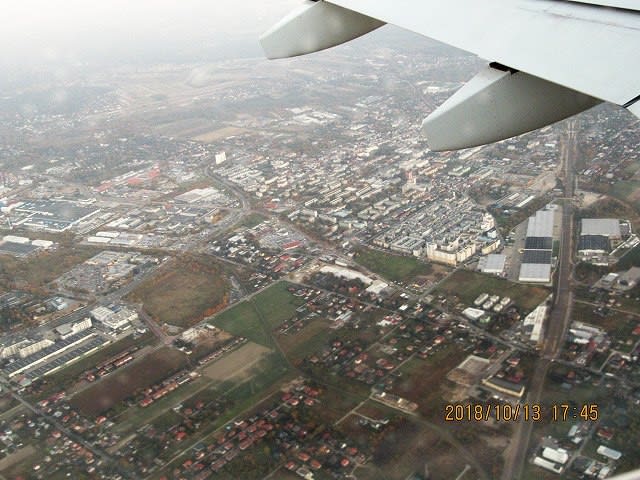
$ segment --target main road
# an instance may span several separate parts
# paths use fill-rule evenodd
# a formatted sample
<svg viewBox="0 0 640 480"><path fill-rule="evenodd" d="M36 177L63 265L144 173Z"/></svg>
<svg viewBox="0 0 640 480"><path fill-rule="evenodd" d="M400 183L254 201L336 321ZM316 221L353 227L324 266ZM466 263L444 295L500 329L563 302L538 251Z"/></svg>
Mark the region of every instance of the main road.
<svg viewBox="0 0 640 480"><path fill-rule="evenodd" d="M529 386L529 392L525 400L529 404L539 404L542 397L545 380L550 366L561 350L565 333L571 318L572 294L570 280L572 269L573 235L573 208L572 201L574 194L574 166L578 151L573 121L569 121L564 143L561 148L564 172L564 198L562 202L562 215L558 264L553 304L546 328L545 340L541 355L536 364ZM505 455L505 464L501 480L511 480L520 478L529 452L534 422L526 422L522 421L517 424L509 447Z"/></svg>

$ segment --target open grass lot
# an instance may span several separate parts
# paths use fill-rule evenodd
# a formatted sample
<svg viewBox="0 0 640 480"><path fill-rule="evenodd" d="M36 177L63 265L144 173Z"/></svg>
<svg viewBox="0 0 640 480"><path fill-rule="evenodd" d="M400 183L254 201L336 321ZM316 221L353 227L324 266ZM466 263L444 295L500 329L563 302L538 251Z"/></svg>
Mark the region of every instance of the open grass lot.
<svg viewBox="0 0 640 480"><path fill-rule="evenodd" d="M240 224L242 226L249 228L253 228L261 223L266 220L266 217L258 213L251 213L244 218Z"/></svg>
<svg viewBox="0 0 640 480"><path fill-rule="evenodd" d="M72 406L79 409L81 413L89 417L96 416L108 411L117 404L130 397L140 390L153 385L163 380L172 374L186 367L187 363L187 357L179 351L164 347L149 354L140 360L134 362L130 365L117 371L103 380L77 394L71 401Z"/></svg>
<svg viewBox="0 0 640 480"><path fill-rule="evenodd" d="M640 206L640 183L636 181L618 181L612 188L610 192L611 195L623 201L632 204L637 210Z"/></svg>
<svg viewBox="0 0 640 480"><path fill-rule="evenodd" d="M8 478L26 478L21 475L27 472L33 472L33 466L37 464L42 458L40 453L33 445L28 445L0 459L0 472Z"/></svg>
<svg viewBox="0 0 640 480"><path fill-rule="evenodd" d="M630 268L634 266L640 266L640 244L625 253L616 265L616 270L624 270Z"/></svg>
<svg viewBox="0 0 640 480"><path fill-rule="evenodd" d="M399 415L389 408L386 412L380 412L377 418L386 418L391 421L382 431L376 432L368 427L358 424L359 417L355 415L350 416L341 423L340 430L357 445L373 446L373 455L371 460L354 472L357 478L364 480L404 480L414 473L423 473L426 463L429 467L432 479L437 480L455 479L462 471L467 463L457 448L446 440L437 429L431 428L421 421ZM477 473L472 470L467 472L468 478L478 478Z"/></svg>
<svg viewBox="0 0 640 480"><path fill-rule="evenodd" d="M316 318L308 323L299 331L294 333L290 331L277 337L278 343L289 360L295 364L314 352L318 351L327 344L328 340L332 334L329 328L330 322L324 319Z"/></svg>
<svg viewBox="0 0 640 480"><path fill-rule="evenodd" d="M527 311L531 311L549 295L550 290L544 287L523 285L512 282L493 276L465 270L458 270L436 289L436 293L450 297L457 296L466 306L472 306L475 299L482 293L494 294L503 297L510 297L517 306Z"/></svg>
<svg viewBox="0 0 640 480"><path fill-rule="evenodd" d="M397 381L391 392L408 399L418 404L418 411L428 420L438 424L444 420L444 404L448 402L443 397L447 374L461 362L468 354L455 345L447 345L440 349L432 356L424 360L416 358L411 359L400 368L402 375Z"/></svg>
<svg viewBox="0 0 640 480"><path fill-rule="evenodd" d="M294 316L297 308L305 303L303 299L295 296L287 290L291 285L285 282L279 282L253 297L252 301L259 313L270 327L274 328Z"/></svg>
<svg viewBox="0 0 640 480"><path fill-rule="evenodd" d="M97 249L89 247L60 247L49 252L43 252L26 259L19 259L4 255L0 255L0 286L8 290L16 285L34 288L41 288L75 266L83 262L97 253Z"/></svg>
<svg viewBox="0 0 640 480"><path fill-rule="evenodd" d="M224 270L216 261L209 257L199 257L185 256L163 268L149 279L144 282L128 296L128 300L134 302L142 302L149 315L160 324L166 323L180 327L188 328L204 318L222 309L228 303L229 287L224 274Z"/></svg>
<svg viewBox="0 0 640 480"><path fill-rule="evenodd" d="M248 342L239 348L203 368L202 371L203 375L214 381L221 382L230 380L239 381L251 376L253 367L259 364L265 356L272 352L271 350L261 345L252 342Z"/></svg>
<svg viewBox="0 0 640 480"><path fill-rule="evenodd" d="M276 327L293 316L297 308L305 302L286 290L291 285L285 282L278 282L255 296L251 300L242 302L216 316L211 323L220 328L237 336L243 336L259 344L270 347L274 346L271 331Z"/></svg>
<svg viewBox="0 0 640 480"><path fill-rule="evenodd" d="M236 336L242 336L261 345L272 347L273 341L269 333L264 327L259 315L252 302L244 301L216 316L210 323Z"/></svg>
<svg viewBox="0 0 640 480"><path fill-rule="evenodd" d="M433 270L433 266L423 262L414 257L396 255L370 249L360 249L354 258L359 263L368 269L382 276L388 280L406 282L411 281L417 277L429 275Z"/></svg>

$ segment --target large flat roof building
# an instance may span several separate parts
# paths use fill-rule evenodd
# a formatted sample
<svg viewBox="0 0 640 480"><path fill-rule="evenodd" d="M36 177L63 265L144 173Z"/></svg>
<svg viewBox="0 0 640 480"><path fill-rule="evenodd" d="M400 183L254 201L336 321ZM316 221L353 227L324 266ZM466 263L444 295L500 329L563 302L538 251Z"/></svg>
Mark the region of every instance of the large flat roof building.
<svg viewBox="0 0 640 480"><path fill-rule="evenodd" d="M526 236L529 237L553 237L555 218L555 210L546 209L537 211L533 216L529 218Z"/></svg>
<svg viewBox="0 0 640 480"><path fill-rule="evenodd" d="M503 273L505 269L506 259L506 255L498 254L490 254L485 257L480 258L479 262L478 269L484 273L496 274L499 275Z"/></svg>
<svg viewBox="0 0 640 480"><path fill-rule="evenodd" d="M551 264L527 263L523 263L520 268L519 279L520 282L531 283L544 283L546 284L551 282L551 274L552 268Z"/></svg>
<svg viewBox="0 0 640 480"><path fill-rule="evenodd" d="M613 239L617 239L621 238L620 222L618 219L608 218L603 218L599 219L593 218L586 218L581 220L581 235L584 236L588 235L603 236Z"/></svg>

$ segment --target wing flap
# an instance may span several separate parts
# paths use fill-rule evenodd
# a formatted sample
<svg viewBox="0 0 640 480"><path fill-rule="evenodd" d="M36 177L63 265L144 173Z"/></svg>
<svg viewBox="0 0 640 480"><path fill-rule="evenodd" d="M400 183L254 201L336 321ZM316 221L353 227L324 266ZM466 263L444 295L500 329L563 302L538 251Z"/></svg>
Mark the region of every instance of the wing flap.
<svg viewBox="0 0 640 480"><path fill-rule="evenodd" d="M633 11L602 7L590 4L545 0L421 0L330 0L336 4L466 50L482 57L595 97L621 105L640 94L640 80L637 63L640 46L640 14Z"/></svg>
<svg viewBox="0 0 640 480"><path fill-rule="evenodd" d="M432 113L423 123L422 128L431 149L437 151L467 148L494 142L536 129L563 119L597 105L600 100L521 72L504 71L488 67L479 73Z"/></svg>

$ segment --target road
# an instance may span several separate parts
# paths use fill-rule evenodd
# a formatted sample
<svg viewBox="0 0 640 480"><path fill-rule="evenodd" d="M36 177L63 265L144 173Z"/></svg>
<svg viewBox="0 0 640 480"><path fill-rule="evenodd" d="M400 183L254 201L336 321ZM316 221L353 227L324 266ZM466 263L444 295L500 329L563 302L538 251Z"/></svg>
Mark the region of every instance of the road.
<svg viewBox="0 0 640 480"><path fill-rule="evenodd" d="M51 425L64 434L68 438L82 446L106 463L110 464L117 468L117 461L104 451L98 448L92 443L86 440L80 435L69 429L57 419L41 410L38 406L30 402L24 398L14 390L12 385L7 381L0 379L0 382L13 398L19 402L23 406L37 416L43 418ZM133 474L127 473L125 477L124 472L120 472L124 478L134 478Z"/></svg>
<svg viewBox="0 0 640 480"><path fill-rule="evenodd" d="M564 199L562 203L562 217L559 254L553 306L547 323L545 344L536 365L529 387L529 392L525 401L529 404L539 404L543 392L545 379L550 366L558 355L562 346L566 330L570 321L572 303L573 299L570 281L572 269L573 235L573 208L572 201L574 194L575 179L574 172L574 163L578 154L575 130L573 122L569 122L565 141L561 148L564 174ZM528 455L534 423L521 421L517 425L508 450L505 455L505 465L501 478L505 480L510 480L520 478Z"/></svg>

